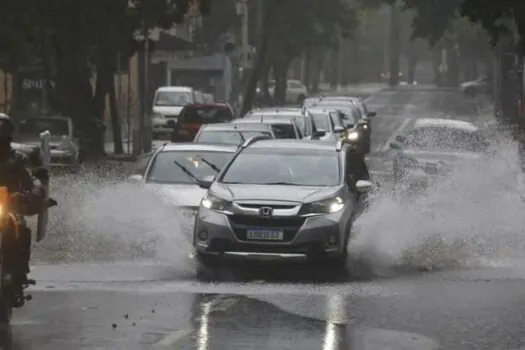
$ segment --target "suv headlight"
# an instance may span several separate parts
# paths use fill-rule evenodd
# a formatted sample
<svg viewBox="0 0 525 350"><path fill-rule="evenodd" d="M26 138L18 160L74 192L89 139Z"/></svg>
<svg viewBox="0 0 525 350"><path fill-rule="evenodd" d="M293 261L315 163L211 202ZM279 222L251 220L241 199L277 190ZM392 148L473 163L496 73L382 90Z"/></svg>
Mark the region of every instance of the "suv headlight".
<svg viewBox="0 0 525 350"><path fill-rule="evenodd" d="M335 197L303 205L302 213L307 214L330 214L335 213L340 211L344 208L345 204L340 196Z"/></svg>
<svg viewBox="0 0 525 350"><path fill-rule="evenodd" d="M222 212L226 211L231 208L232 203L230 202L215 196L208 194L202 199L201 204L202 206L208 209L216 211L222 211Z"/></svg>
<svg viewBox="0 0 525 350"><path fill-rule="evenodd" d="M349 133L348 132L347 139L350 141L356 141L358 140L360 136L358 132L354 131Z"/></svg>

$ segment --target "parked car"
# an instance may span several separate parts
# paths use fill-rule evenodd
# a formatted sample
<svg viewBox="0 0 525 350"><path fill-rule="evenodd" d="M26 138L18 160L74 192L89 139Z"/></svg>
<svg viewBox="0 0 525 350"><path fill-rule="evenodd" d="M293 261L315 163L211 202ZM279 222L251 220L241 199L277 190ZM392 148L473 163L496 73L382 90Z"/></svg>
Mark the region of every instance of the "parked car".
<svg viewBox="0 0 525 350"><path fill-rule="evenodd" d="M227 123L234 120L234 112L229 104L221 103L214 103L210 104L194 104L186 105L182 110L177 121L173 121L169 124L172 128L172 133L171 142L191 142L201 127L202 125L216 123Z"/></svg>
<svg viewBox="0 0 525 350"><path fill-rule="evenodd" d="M17 133L15 137L16 142L29 147L40 147L40 134L45 131L49 131L51 135L50 149L51 157L51 167L62 167L76 169L79 167L82 161L80 154L79 140L75 136L74 128L72 119L67 117L46 117L33 117L20 120L17 127Z"/></svg>

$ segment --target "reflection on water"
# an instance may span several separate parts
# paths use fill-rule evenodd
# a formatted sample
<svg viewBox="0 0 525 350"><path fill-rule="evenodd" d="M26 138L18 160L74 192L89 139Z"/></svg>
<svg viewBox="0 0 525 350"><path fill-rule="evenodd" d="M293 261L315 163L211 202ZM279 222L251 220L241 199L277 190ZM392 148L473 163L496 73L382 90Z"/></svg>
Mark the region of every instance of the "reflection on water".
<svg viewBox="0 0 525 350"><path fill-rule="evenodd" d="M244 296L212 295L196 295L193 307L194 313L192 317L193 331L184 344L178 343L176 348L202 350L222 349L235 350L255 349L302 350L358 350L379 349L432 350L440 348L435 341L417 334L384 329L368 328L348 324L350 307L348 298L340 294L326 295L323 311L323 303L313 303L311 307L319 307L319 319L297 315L283 310L267 302Z"/></svg>
<svg viewBox="0 0 525 350"><path fill-rule="evenodd" d="M208 318L212 308L212 302L208 301L200 304L201 314L199 319L200 323L198 330L198 335L196 340L198 345L198 350L209 350L209 329L208 331L209 324L209 320Z"/></svg>
<svg viewBox="0 0 525 350"><path fill-rule="evenodd" d="M195 313L192 317L193 329L190 339L191 343L185 347L181 344L176 344L180 348L187 348L199 350L224 349L285 349L348 350L346 339L347 330L346 325L338 321L344 311L344 298L336 296L330 298L331 304L328 318L329 322L293 315L265 302L242 296L226 296L196 295L194 302L193 309Z"/></svg>

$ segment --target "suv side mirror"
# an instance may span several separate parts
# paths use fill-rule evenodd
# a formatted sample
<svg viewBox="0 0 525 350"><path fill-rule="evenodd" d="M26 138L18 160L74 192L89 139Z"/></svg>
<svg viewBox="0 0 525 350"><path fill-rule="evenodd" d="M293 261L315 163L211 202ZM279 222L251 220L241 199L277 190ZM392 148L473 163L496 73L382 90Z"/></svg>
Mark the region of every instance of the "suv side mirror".
<svg viewBox="0 0 525 350"><path fill-rule="evenodd" d="M357 190L361 193L366 193L372 190L373 186L373 184L371 181L363 180L358 180L356 184Z"/></svg>
<svg viewBox="0 0 525 350"><path fill-rule="evenodd" d="M334 128L334 132L337 133L341 133L345 131L345 128L341 126L335 126Z"/></svg>

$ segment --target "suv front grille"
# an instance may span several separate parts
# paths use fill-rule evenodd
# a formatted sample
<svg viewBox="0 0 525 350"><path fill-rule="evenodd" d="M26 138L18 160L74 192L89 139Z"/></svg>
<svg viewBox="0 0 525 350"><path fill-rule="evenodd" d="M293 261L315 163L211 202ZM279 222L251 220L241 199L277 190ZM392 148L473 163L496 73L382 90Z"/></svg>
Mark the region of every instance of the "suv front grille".
<svg viewBox="0 0 525 350"><path fill-rule="evenodd" d="M298 231L305 222L306 218L292 216L294 217L275 217L265 218L256 216L234 215L229 217L230 224L237 238L242 241L247 241L247 228L269 228L282 229L284 234L283 240L278 242L289 242L293 240Z"/></svg>

